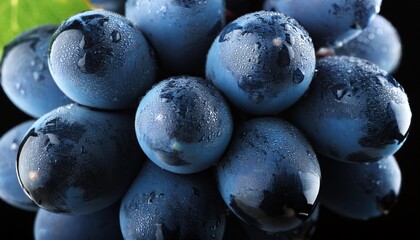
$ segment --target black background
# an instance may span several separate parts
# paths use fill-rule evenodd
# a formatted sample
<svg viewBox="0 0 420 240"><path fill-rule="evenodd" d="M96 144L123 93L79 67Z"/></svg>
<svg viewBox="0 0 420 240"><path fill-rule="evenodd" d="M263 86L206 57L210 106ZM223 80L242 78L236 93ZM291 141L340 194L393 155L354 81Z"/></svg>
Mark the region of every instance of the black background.
<svg viewBox="0 0 420 240"><path fill-rule="evenodd" d="M417 19L415 0L396 1L392 0L383 0L380 13L393 23L398 30L402 39L403 49L403 56L401 64L394 76L399 83L403 86L409 98L411 109L413 114L410 134L405 144L395 155L402 171L402 183L399 201L387 216L367 221L348 220L325 209L321 208L319 219L313 238L314 240L323 239L333 239L337 240L346 239L390 239L394 238L401 239L420 239L420 166L418 158L419 149L416 149L416 139L419 135L417 116L419 112L418 103L420 97L416 92L415 84L419 75L418 59L420 55L418 40L415 36L419 29L418 22L409 19ZM10 206L0 200L0 213L1 217L0 230L0 238L11 235L11 239L33 239L32 229L34 217L34 213L23 211ZM0 90L0 134L4 133L17 124L29 118L12 104L4 94L3 90Z"/></svg>

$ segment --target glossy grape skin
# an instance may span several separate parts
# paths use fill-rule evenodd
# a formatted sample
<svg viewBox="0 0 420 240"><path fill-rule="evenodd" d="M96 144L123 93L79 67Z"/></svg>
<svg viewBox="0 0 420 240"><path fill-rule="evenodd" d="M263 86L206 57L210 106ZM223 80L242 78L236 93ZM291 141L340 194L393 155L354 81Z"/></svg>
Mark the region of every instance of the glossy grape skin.
<svg viewBox="0 0 420 240"><path fill-rule="evenodd" d="M391 155L377 161L365 164L361 163L350 163L336 160L324 157L319 157L320 164L323 175L321 184L320 203L327 208L343 217L360 220L366 220L376 218L387 215L397 203L401 187L402 180L401 171L395 157Z"/></svg>
<svg viewBox="0 0 420 240"><path fill-rule="evenodd" d="M231 138L233 130L233 118L228 103L218 89L213 86L211 82L199 77L184 76L166 78L154 86L142 99L137 109L135 123L135 128L138 141L143 151L154 163L167 170L175 173L186 174L201 171L215 164L219 159L227 147Z"/></svg>
<svg viewBox="0 0 420 240"><path fill-rule="evenodd" d="M278 11L290 16L297 20L309 33L313 40L316 48L325 47L330 47L339 46L345 42L357 36L370 22L380 11L382 0L327 0L319 1L297 0L266 0L262 9L269 10Z"/></svg>
<svg viewBox="0 0 420 240"><path fill-rule="evenodd" d="M320 206L318 202L314 210L306 220L301 224L295 228L287 231L283 231L272 233L263 231L259 229L254 226L246 224L242 224L242 226L247 235L250 240L307 240L311 239L311 238L314 233L316 226L317 221L318 223L319 217L319 212Z"/></svg>
<svg viewBox="0 0 420 240"><path fill-rule="evenodd" d="M0 141L0 199L13 206L22 210L35 212L39 207L26 195L21 187L16 174L16 163L18 148L26 132L34 122L36 120L27 120L16 125L1 136Z"/></svg>
<svg viewBox="0 0 420 240"><path fill-rule="evenodd" d="M241 16L228 24L214 41L207 56L206 65L206 77L213 82L215 86L221 90L233 105L245 112L257 115L276 114L286 109L296 102L308 88L315 70L315 51L311 39L307 33L295 20L277 12L263 11L258 11Z"/></svg>
<svg viewBox="0 0 420 240"><path fill-rule="evenodd" d="M158 67L154 51L142 32L123 16L113 12L105 10L96 9L82 12L72 16L63 22L53 36L50 48L48 64L53 77L59 87L69 98L82 105L102 109L123 109L133 107L141 96L152 86L156 79Z"/></svg>
<svg viewBox="0 0 420 240"><path fill-rule="evenodd" d="M333 49L335 55L348 55L366 59L376 64L389 73L395 73L398 68L399 67L402 55L402 43L398 31L388 19L383 16L378 14L364 30L357 37L342 45L341 47Z"/></svg>
<svg viewBox="0 0 420 240"><path fill-rule="evenodd" d="M188 174L178 174L167 171L159 167L150 161L146 161L138 175L124 196L122 200L120 211L120 220L121 230L125 239L182 239L221 240L225 229L226 214L226 206L221 198L215 183L213 172L209 170L202 171L198 173Z"/></svg>
<svg viewBox="0 0 420 240"><path fill-rule="evenodd" d="M59 106L73 102L59 89L51 75L48 65L48 48L51 37L58 26L54 25L40 25L21 33L5 46L0 64L1 72L1 85L7 97L11 100L13 104L26 114L32 117L37 118Z"/></svg>
<svg viewBox="0 0 420 240"><path fill-rule="evenodd" d="M37 120L26 134L18 152L17 173L21 185L29 197L40 207L51 212L60 213L71 215L88 214L102 209L114 203L123 195L140 168L145 156L138 145L134 131L134 116L125 112L109 112L90 109L76 104L70 104L58 108L46 114Z"/></svg>
<svg viewBox="0 0 420 240"><path fill-rule="evenodd" d="M38 211L35 216L33 228L34 236L34 240L69 240L82 239L121 240L123 239L119 222L119 213L120 201L104 209L89 214L77 215L70 215L54 213L41 208Z"/></svg>
<svg viewBox="0 0 420 240"><path fill-rule="evenodd" d="M317 203L321 174L319 164L314 150L301 131L290 123L279 118L265 116L250 118L235 129L234 136L226 153L217 166L217 181L219 190L225 202L233 213L246 223L268 232L274 232L291 230L304 222L313 211Z"/></svg>
<svg viewBox="0 0 420 240"><path fill-rule="evenodd" d="M412 115L407 95L402 86L389 74L374 64L366 60L348 56L329 56L319 60L317 66L317 72L307 93L289 111L289 119L304 131L317 151L326 156L338 160L353 162L372 162L393 154L402 147L409 133Z"/></svg>
<svg viewBox="0 0 420 240"><path fill-rule="evenodd" d="M155 48L163 70L166 72L167 76L185 75L204 76L205 58L212 42L225 24L225 6L223 0L152 0L127 0L125 12L125 16L129 19L143 31Z"/></svg>

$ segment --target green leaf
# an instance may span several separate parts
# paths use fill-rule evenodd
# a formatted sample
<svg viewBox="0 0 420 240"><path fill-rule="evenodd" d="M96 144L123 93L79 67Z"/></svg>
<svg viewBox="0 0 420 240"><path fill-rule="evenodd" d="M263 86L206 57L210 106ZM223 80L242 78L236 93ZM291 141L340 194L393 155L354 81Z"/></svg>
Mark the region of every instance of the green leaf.
<svg viewBox="0 0 420 240"><path fill-rule="evenodd" d="M82 11L91 9L92 7L87 0L1 0L0 5L0 22L2 30L2 34L0 36L0 56L2 56L3 48L14 38L23 32L39 25L48 24L58 24L75 14Z"/></svg>

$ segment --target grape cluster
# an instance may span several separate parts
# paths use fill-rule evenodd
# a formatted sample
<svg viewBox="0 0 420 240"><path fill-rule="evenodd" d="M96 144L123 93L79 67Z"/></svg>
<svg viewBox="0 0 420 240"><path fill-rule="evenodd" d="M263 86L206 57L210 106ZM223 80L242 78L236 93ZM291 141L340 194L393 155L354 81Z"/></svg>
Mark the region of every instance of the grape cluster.
<svg viewBox="0 0 420 240"><path fill-rule="evenodd" d="M21 34L8 44L1 59L1 87L15 106L33 119L17 124L0 138L0 199L19 209L36 213L33 229L35 239L167 239L310 239L315 231L321 205L346 218L364 220L381 217L389 213L399 200L402 174L395 155L408 139L412 115L408 97L403 87L392 75L398 68L401 56L401 44L398 32L380 12L381 0L351 1L342 0L308 1L267 0L263 1L227 0L128 0L124 1L104 1L103 9L90 9L72 16L58 25L40 25ZM91 1L99 6L102 1Z"/></svg>

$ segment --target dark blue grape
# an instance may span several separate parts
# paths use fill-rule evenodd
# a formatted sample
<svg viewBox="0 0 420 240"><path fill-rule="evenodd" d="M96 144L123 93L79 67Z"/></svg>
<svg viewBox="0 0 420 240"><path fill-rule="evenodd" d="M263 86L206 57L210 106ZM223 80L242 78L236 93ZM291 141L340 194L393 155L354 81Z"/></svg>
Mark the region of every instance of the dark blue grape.
<svg viewBox="0 0 420 240"><path fill-rule="evenodd" d="M26 133L34 122L36 120L27 120L16 125L1 136L0 141L0 199L17 208L28 211L36 211L38 207L25 193L21 187L16 174L16 163L18 148L22 141Z"/></svg>
<svg viewBox="0 0 420 240"><path fill-rule="evenodd" d="M322 58L318 61L317 72L307 93L289 110L290 119L305 132L316 150L328 157L339 160L353 162L369 162L376 161L386 156L391 155L398 151L405 142L409 133L412 115L407 95L403 87L389 74L374 64L366 60L349 56L331 56Z"/></svg>
<svg viewBox="0 0 420 240"><path fill-rule="evenodd" d="M231 211L243 221L260 229L267 232L275 232L291 230L303 223L314 210L317 203L321 174L316 155L309 142L300 130L288 122L279 118L269 117L258 117L249 119L235 129L234 136L226 153L217 166L217 177L218 187L225 202Z"/></svg>
<svg viewBox="0 0 420 240"><path fill-rule="evenodd" d="M137 110L135 122L135 127L138 140L141 147L148 157L155 163L166 170L177 173L191 173L203 170L215 164L228 146L233 130L233 119L228 103L218 89L213 86L210 81L198 77L184 76L166 78L154 86L142 99Z"/></svg>
<svg viewBox="0 0 420 240"><path fill-rule="evenodd" d="M120 211L120 223L124 239L156 239L221 240L225 229L226 213L226 206L221 198L215 183L213 172L209 170L202 171L198 173L188 174L178 174L170 172L160 168L150 161L146 161L142 169L124 196L122 200Z"/></svg>
<svg viewBox="0 0 420 240"><path fill-rule="evenodd" d="M127 18L133 21L145 34L155 48L163 69L169 76L186 74L200 76L204 75L205 63L206 56L212 42L225 24L225 7L224 0L129 0L126 3L125 14Z"/></svg>
<svg viewBox="0 0 420 240"><path fill-rule="evenodd" d="M137 173L145 157L136 140L134 126L134 115L123 112L111 112L94 110L74 104L70 104L56 109L39 118L30 128L20 146L17 165L18 178L27 195L40 207L51 212L73 215L93 213L106 207L117 201L122 196Z"/></svg>
<svg viewBox="0 0 420 240"><path fill-rule="evenodd" d="M402 42L398 30L394 27L390 21L381 15L377 15L372 21L357 37L344 44L340 47L333 49L335 55L348 55L366 59L376 64L384 70L390 73L395 73L401 61L402 53Z"/></svg>
<svg viewBox="0 0 420 240"><path fill-rule="evenodd" d="M370 21L379 13L382 2L382 0L327 0L319 1L297 0L266 0L262 9L269 10L278 11L290 16L297 20L309 33L313 40L316 48L339 46L360 34L365 27L369 25Z"/></svg>
<svg viewBox="0 0 420 240"><path fill-rule="evenodd" d="M311 39L307 33L295 20L277 12L261 11L243 15L225 26L213 43L207 55L206 70L206 77L214 83L234 105L245 112L259 115L279 113L289 107L299 99L308 88L315 70L315 52Z"/></svg>
<svg viewBox="0 0 420 240"><path fill-rule="evenodd" d="M16 37L5 47L0 64L1 72L1 85L5 93L15 106L30 116L37 118L59 106L67 104L72 102L58 87L53 79L48 66L48 49L51 38L58 26L52 25L40 25L21 33Z"/></svg>
<svg viewBox="0 0 420 240"><path fill-rule="evenodd" d="M51 212L41 208L37 212L34 220L33 231L35 240L56 240L58 239L63 240L90 239L113 240L123 240L119 222L119 215L120 201L104 209L89 214L77 215L69 215Z"/></svg>
<svg viewBox="0 0 420 240"><path fill-rule="evenodd" d="M116 13L104 10L88 10L72 16L63 22L53 36L50 48L49 59L49 67L55 81L62 91L77 103L91 107L103 109L120 109L132 107L136 104L138 99L150 88L156 79L158 68L154 51L140 30L134 27L131 21Z"/></svg>
<svg viewBox="0 0 420 240"><path fill-rule="evenodd" d="M320 195L320 203L327 208L343 217L360 220L366 220L376 218L387 215L397 203L400 191L402 178L400 169L395 157L391 155L377 161L365 164L361 163L350 163L336 160L324 157L319 157L322 174L321 190Z"/></svg>

